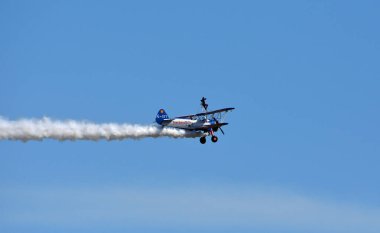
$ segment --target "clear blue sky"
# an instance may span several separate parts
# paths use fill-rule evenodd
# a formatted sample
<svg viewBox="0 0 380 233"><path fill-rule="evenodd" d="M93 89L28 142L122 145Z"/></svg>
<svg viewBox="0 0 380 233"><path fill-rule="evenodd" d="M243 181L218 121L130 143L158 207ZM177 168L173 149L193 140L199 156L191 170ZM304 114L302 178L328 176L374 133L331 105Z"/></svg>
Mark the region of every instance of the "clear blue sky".
<svg viewBox="0 0 380 233"><path fill-rule="evenodd" d="M134 3L125 1L0 1L0 115L11 119L48 117L103 122L151 124L159 108L165 108L170 116L193 113L199 110L199 98L207 96L210 108L237 107L228 117L229 125L225 127L226 135L221 135L217 144L201 145L197 139L171 139L167 138L105 142L58 142L50 140L29 143L0 141L0 229L2 233L37 232L254 232L380 232L380 135L380 30L379 1L138 1Z"/></svg>

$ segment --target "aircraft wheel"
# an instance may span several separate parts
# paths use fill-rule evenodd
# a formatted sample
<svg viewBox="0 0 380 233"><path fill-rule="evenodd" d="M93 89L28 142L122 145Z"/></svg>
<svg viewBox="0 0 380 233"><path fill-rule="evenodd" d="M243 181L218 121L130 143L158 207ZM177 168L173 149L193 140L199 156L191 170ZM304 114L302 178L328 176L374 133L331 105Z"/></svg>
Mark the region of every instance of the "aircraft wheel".
<svg viewBox="0 0 380 233"><path fill-rule="evenodd" d="M207 143L206 142L206 137L201 137L200 139L200 143L203 144Z"/></svg>
<svg viewBox="0 0 380 233"><path fill-rule="evenodd" d="M218 141L218 137L214 136L212 136L211 140L212 138L212 142L214 142L214 143Z"/></svg>

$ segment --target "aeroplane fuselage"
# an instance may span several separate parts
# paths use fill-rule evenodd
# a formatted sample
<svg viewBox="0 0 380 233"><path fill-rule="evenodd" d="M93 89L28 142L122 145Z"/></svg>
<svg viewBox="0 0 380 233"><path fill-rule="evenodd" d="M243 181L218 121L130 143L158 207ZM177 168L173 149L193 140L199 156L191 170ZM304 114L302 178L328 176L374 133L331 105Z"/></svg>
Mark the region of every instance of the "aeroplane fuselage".
<svg viewBox="0 0 380 233"><path fill-rule="evenodd" d="M203 120L180 119L179 119L173 119L169 120L164 120L162 123L163 126L165 126L183 129L192 130L206 130L212 128L217 127L228 124L226 123L218 123L214 120L205 119Z"/></svg>

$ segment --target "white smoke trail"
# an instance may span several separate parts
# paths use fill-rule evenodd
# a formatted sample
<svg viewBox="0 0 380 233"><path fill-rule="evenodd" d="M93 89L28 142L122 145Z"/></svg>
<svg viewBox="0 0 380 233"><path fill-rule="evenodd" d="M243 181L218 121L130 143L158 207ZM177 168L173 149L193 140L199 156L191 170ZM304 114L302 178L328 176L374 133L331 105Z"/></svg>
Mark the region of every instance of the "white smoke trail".
<svg viewBox="0 0 380 233"><path fill-rule="evenodd" d="M185 130L170 128L163 128L159 126L153 125L122 124L110 123L98 124L89 122L72 120L60 121L50 119L46 117L39 119L24 119L13 121L0 117L0 140L20 140L24 141L33 140L54 139L62 141L65 140L112 140L135 139L139 139L149 137L153 138L162 137L183 138L187 137L189 138L202 136L203 133L186 131Z"/></svg>

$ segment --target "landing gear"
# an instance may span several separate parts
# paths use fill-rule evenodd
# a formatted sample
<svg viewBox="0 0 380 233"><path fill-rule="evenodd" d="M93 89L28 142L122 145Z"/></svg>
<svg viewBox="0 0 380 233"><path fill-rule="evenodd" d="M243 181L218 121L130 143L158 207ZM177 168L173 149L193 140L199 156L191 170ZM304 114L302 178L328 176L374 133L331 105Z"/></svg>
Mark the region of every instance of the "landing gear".
<svg viewBox="0 0 380 233"><path fill-rule="evenodd" d="M214 135L211 137L211 141L214 143L216 143L218 141L218 137ZM205 144L206 142L206 137L204 136L202 137L200 137L200 142L201 144Z"/></svg>

